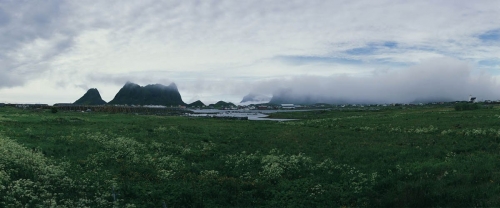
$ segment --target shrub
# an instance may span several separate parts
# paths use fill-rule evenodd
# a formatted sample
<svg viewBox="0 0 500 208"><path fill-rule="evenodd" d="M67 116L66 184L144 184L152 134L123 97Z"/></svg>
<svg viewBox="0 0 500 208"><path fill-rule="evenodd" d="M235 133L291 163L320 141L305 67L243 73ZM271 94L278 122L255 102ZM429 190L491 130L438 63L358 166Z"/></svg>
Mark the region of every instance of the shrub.
<svg viewBox="0 0 500 208"><path fill-rule="evenodd" d="M51 107L51 112L55 114L56 113L58 112L58 109L54 107L52 109Z"/></svg>
<svg viewBox="0 0 500 208"><path fill-rule="evenodd" d="M477 103L459 103L454 106L454 107L456 111L472 110L476 110L482 107Z"/></svg>

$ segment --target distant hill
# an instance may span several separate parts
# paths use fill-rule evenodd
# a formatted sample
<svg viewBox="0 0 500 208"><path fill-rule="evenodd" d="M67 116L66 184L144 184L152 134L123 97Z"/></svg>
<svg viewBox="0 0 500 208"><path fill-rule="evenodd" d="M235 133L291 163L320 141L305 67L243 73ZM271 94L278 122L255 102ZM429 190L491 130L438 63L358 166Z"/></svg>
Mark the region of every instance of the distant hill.
<svg viewBox="0 0 500 208"><path fill-rule="evenodd" d="M102 99L100 94L98 90L94 88L90 89L79 99L72 104L77 105L103 105L107 103Z"/></svg>
<svg viewBox="0 0 500 208"><path fill-rule="evenodd" d="M271 100L271 97L266 96L264 95L252 93L249 94L243 97L242 101L239 103L252 102L267 102Z"/></svg>
<svg viewBox="0 0 500 208"><path fill-rule="evenodd" d="M187 107L201 107L205 106L205 104L199 100L196 101L192 103L187 105Z"/></svg>
<svg viewBox="0 0 500 208"><path fill-rule="evenodd" d="M332 96L321 95L307 94L299 94L295 93L291 90L286 89L275 92L269 103L274 104L297 104L310 105L318 103L333 104L339 104L360 103L364 103L368 104L371 103L370 101L361 99L355 100L349 100L340 98L336 98Z"/></svg>
<svg viewBox="0 0 500 208"><path fill-rule="evenodd" d="M428 97L426 98L418 98L411 102L412 104L425 103L442 102L451 102L455 100L449 98L443 97Z"/></svg>
<svg viewBox="0 0 500 208"><path fill-rule="evenodd" d="M295 97L287 97L273 96L273 97L269 102L269 103L274 104L313 104L319 102L324 102L324 100L319 100L309 97L311 96Z"/></svg>
<svg viewBox="0 0 500 208"><path fill-rule="evenodd" d="M392 101L376 100L371 100L360 97L361 98L342 98L336 97L331 95L329 96L314 94L301 94L295 93L291 90L286 89L275 92L272 98L268 103L277 104L296 104L311 105L319 103L339 105L340 104L369 104L386 103ZM414 104L421 103L444 102L450 102L455 100L445 97L431 96L426 97L422 97L409 102Z"/></svg>
<svg viewBox="0 0 500 208"><path fill-rule="evenodd" d="M236 105L230 102L218 101L218 102L214 104L210 104L209 107L219 108L222 107L235 107Z"/></svg>
<svg viewBox="0 0 500 208"><path fill-rule="evenodd" d="M127 82L119 91L114 98L109 104L117 104L140 105L160 105L169 106L186 105L183 101L175 83L170 84L169 86L165 86L160 84L148 85L143 87L131 82Z"/></svg>
<svg viewBox="0 0 500 208"><path fill-rule="evenodd" d="M279 91L274 93L273 97L272 98L269 102L269 103L276 104L305 104L324 103L330 103L330 99L322 98L317 96L305 95L298 95L294 93L290 90L281 90Z"/></svg>

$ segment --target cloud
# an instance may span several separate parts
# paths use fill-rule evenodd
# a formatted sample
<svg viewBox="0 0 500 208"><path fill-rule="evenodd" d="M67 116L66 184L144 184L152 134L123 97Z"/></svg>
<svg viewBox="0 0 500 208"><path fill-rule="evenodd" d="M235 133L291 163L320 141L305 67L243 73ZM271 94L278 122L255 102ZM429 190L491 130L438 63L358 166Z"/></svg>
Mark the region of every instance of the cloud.
<svg viewBox="0 0 500 208"><path fill-rule="evenodd" d="M3 87L12 87L18 85L19 83L23 83L23 80L17 77L18 76L7 71L5 73L4 71L0 77L0 86Z"/></svg>
<svg viewBox="0 0 500 208"><path fill-rule="evenodd" d="M249 1L239 2L227 0L187 1L174 2L164 1L92 1L88 0L74 1L49 0L44 2L20 1L0 1L0 75L0 88L19 86L29 91L30 83L40 81L61 91L63 85L70 95L80 85L105 87L101 91L110 92L128 81L134 81L140 84L175 82L194 97L236 96L238 92L248 90L245 86L253 86L252 82L260 82L278 77L296 77L304 75L312 77L338 77L342 75L348 80L358 77L382 76L380 72L387 70L392 73L434 58L450 57L476 65L480 70L498 71L497 65L484 65L489 60L496 60L500 55L498 36L498 1L483 1L479 4L475 2L462 0L456 1L373 1L369 0L351 1ZM279 81L278 85L287 87L286 81ZM380 75L369 74L377 69ZM195 79L203 83L196 85ZM340 83L344 81L333 79Z"/></svg>
<svg viewBox="0 0 500 208"><path fill-rule="evenodd" d="M71 37L72 31L65 27L67 18L62 18L66 16L63 2L56 0L51 0L43 2L11 1L4 1L0 2L0 42L2 42L2 46L0 46L0 73L4 76L8 76L9 82L0 82L0 88L5 87L19 86L39 77L39 75L50 69L50 60L71 46Z"/></svg>
<svg viewBox="0 0 500 208"><path fill-rule="evenodd" d="M438 58L425 61L418 65L413 66L406 69L383 72L376 72L373 76L365 77L360 77L341 75L337 75L328 77L316 76L298 76L286 79L275 79L262 82L254 86L252 92L267 93L271 92L276 96L287 97L292 100L308 99L315 102L344 102L367 103L387 103L400 102L407 103L422 100L440 100L444 101L459 100L466 100L470 94L478 97L482 99L487 99L496 100L500 99L500 92L497 90L500 86L496 81L493 76L486 74L480 74L474 75L472 66L465 62L449 58Z"/></svg>
<svg viewBox="0 0 500 208"><path fill-rule="evenodd" d="M362 75L341 73L328 76L314 75L297 75L281 77L254 79L229 79L208 77L197 79L187 79L176 81L184 100L193 101L200 99L204 102L211 103L221 100L236 102L240 101L243 96L249 93L256 93L264 95L286 96L296 99L307 98L312 102L388 103L401 103L435 101L445 101L466 100L472 94L482 100L496 100L500 99L499 85L494 76L488 73L477 73L472 64L460 60L444 57L446 58L433 58L416 65L394 69L380 68L369 71ZM123 85L130 77L97 76L107 78L99 81L106 82L116 78L116 84ZM139 81L141 76L148 77L144 74L134 74L135 79ZM142 80L146 83L160 83L152 80ZM158 78L163 76L149 76ZM169 84L168 80L162 84Z"/></svg>

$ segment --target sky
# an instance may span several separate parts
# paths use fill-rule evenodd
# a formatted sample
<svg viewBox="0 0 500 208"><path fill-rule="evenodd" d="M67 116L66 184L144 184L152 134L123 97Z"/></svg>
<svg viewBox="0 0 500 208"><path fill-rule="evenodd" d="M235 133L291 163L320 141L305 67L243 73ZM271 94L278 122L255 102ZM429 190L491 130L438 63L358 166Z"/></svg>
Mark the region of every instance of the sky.
<svg viewBox="0 0 500 208"><path fill-rule="evenodd" d="M343 0L264 0L258 1L206 0L158 1L139 0L135 1L79 1L50 0L42 1L0 0L0 103L44 103L49 104L74 102L90 88L97 88L104 100L109 102L127 81L143 85L176 83L184 101L188 103L199 100L207 104L222 100L238 103L246 94L253 93L271 96L287 90L295 96L317 96L335 99L368 100L382 103L407 102L422 98L439 97L455 100L467 100L470 94L481 100L500 100L500 4L498 0L425 0L413 1L359 0L355 1Z"/></svg>

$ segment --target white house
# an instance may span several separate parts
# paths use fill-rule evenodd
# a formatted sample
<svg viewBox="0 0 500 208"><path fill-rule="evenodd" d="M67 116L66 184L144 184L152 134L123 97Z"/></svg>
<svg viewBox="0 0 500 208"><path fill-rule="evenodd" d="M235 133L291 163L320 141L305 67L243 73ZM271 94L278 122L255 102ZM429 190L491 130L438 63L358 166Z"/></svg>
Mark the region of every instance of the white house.
<svg viewBox="0 0 500 208"><path fill-rule="evenodd" d="M281 108L284 109L295 109L295 108L294 104L281 104Z"/></svg>
<svg viewBox="0 0 500 208"><path fill-rule="evenodd" d="M469 102L471 103L475 103L476 101L476 97L472 97L472 95L470 95L469 98Z"/></svg>

